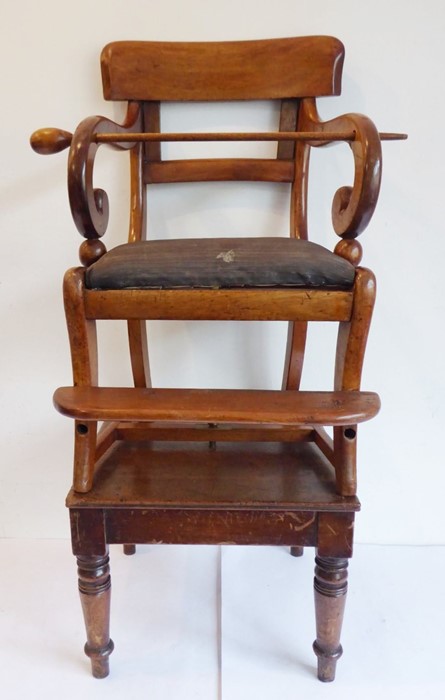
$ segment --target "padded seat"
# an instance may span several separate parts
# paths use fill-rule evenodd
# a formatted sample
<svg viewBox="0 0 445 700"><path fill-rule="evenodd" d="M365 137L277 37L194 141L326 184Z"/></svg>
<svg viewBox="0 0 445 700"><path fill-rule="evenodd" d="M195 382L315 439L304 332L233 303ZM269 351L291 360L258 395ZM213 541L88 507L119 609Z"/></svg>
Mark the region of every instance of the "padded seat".
<svg viewBox="0 0 445 700"><path fill-rule="evenodd" d="M89 289L96 289L205 288L270 287L301 287L345 290L352 288L355 276L355 267L343 258L314 243L294 238L221 238L217 239L187 239L163 241L140 241L119 246L104 255L86 271L86 284Z"/></svg>

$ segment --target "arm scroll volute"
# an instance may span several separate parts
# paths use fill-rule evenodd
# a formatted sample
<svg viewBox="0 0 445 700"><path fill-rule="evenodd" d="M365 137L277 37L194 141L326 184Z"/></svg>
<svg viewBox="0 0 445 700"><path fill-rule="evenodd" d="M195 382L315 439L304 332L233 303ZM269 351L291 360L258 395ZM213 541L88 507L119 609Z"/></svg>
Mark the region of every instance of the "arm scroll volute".
<svg viewBox="0 0 445 700"><path fill-rule="evenodd" d="M108 224L109 212L108 196L104 190L93 187L93 175L95 155L99 145L96 139L97 134L110 132L115 133L123 133L139 128L140 114L138 105L130 105L124 125L119 125L104 117L97 116L89 117L81 122L73 135L68 160L68 188L70 205L73 218L79 232L87 239L98 239L105 233ZM115 148L128 150L134 147L134 143L112 144Z"/></svg>
<svg viewBox="0 0 445 700"><path fill-rule="evenodd" d="M323 132L355 132L355 139L350 144L354 159L355 172L353 185L342 187L335 193L332 205L332 219L335 232L344 239L354 239L366 228L374 212L377 202L380 188L382 164L382 157L380 137L376 127L370 119L360 114L349 114L324 122L319 119L314 102L306 102L305 117L305 129Z"/></svg>
<svg viewBox="0 0 445 700"><path fill-rule="evenodd" d="M101 117L89 117L81 122L74 133L70 149L68 161L68 184L69 198L72 215L77 228L85 238L99 238L105 233L108 223L108 216L109 212L108 197L104 190L93 188L93 173L95 157L98 145L95 141L95 136L103 120Z"/></svg>

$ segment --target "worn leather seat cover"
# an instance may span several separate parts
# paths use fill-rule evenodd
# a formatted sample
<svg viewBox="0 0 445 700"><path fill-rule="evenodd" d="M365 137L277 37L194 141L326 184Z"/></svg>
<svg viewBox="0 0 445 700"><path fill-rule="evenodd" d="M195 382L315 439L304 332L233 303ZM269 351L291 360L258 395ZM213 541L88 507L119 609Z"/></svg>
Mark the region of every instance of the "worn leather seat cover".
<svg viewBox="0 0 445 700"><path fill-rule="evenodd" d="M349 262L319 245L307 241L291 238L218 238L214 239L187 239L160 241L144 241L121 245L108 252L87 270L86 284L89 289L143 289L269 287L301 287L331 289L351 289L356 270Z"/></svg>

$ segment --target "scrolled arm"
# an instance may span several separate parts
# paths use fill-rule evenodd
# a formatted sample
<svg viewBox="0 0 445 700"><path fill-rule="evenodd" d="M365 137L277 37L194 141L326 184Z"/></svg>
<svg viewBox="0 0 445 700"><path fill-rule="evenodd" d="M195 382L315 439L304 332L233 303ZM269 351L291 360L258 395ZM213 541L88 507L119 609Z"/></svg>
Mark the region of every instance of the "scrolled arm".
<svg viewBox="0 0 445 700"><path fill-rule="evenodd" d="M130 102L124 123L120 125L105 117L95 116L87 118L80 123L74 134L55 128L46 128L38 130L31 135L30 142L34 151L42 155L54 154L70 147L68 162L68 186L70 206L74 221L81 235L88 239L98 239L106 232L109 211L108 196L104 190L93 188L93 174L95 154L100 144L96 140L97 134L111 133L123 134L140 130L141 124L140 105ZM116 143L109 144L117 150L128 150L134 147L134 142Z"/></svg>
<svg viewBox="0 0 445 700"><path fill-rule="evenodd" d="M120 125L105 117L95 116L87 118L80 123L73 135L68 160L68 188L70 205L73 218L79 232L87 239L98 239L105 233L108 222L109 211L108 196L104 190L93 187L93 173L95 156L99 145L96 141L96 135L100 133L123 133L133 131L140 127L140 110L138 104L130 104L124 124ZM127 150L133 147L135 143L112 144L114 148Z"/></svg>
<svg viewBox="0 0 445 700"><path fill-rule="evenodd" d="M354 180L352 187L348 186L342 187L335 193L332 205L332 219L335 232L344 239L354 239L366 228L373 214L378 198L381 179L382 157L379 133L371 120L361 114L347 114L325 122L321 121L318 115L314 100L305 100L303 105L302 124L301 128L320 132L337 131L354 131L356 135L355 140L350 143L353 154L355 167ZM315 143L312 145L324 145Z"/></svg>

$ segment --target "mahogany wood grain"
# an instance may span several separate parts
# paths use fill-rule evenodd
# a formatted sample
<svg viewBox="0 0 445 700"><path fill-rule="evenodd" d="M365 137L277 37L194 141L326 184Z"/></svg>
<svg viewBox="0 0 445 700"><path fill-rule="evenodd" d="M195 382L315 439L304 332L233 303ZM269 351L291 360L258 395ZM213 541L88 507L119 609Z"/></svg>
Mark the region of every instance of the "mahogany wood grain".
<svg viewBox="0 0 445 700"><path fill-rule="evenodd" d="M74 555L102 557L108 554L108 548L106 534L104 526L104 512L103 508L92 508L82 512L78 509L71 509L69 502L74 491L70 491L65 502L69 508L72 550Z"/></svg>
<svg viewBox="0 0 445 700"><path fill-rule="evenodd" d="M337 234L346 238L355 238L365 229L371 218L375 208L379 194L381 178L381 145L378 132L371 120L361 114L347 114L325 122L319 118L314 98L302 100L300 109L301 116L300 129L317 130L321 133L333 130L354 130L355 138L351 145L354 161L354 181L352 186L341 187L335 194L332 205L332 217L334 229Z"/></svg>
<svg viewBox="0 0 445 700"><path fill-rule="evenodd" d="M340 94L344 47L336 38L314 36L284 39L225 42L151 42L123 41L110 43L102 51L101 60L104 97L109 100L178 101L269 99L289 98L310 95L331 95Z"/></svg>
<svg viewBox="0 0 445 700"><path fill-rule="evenodd" d="M160 544L182 544L192 541L196 544L216 545L245 544L292 546L295 542L304 546L310 546L316 536L316 518L312 512L253 512L247 514L242 512L225 510L219 514L195 509L188 511L181 509L162 510L124 509L114 508L109 511L107 518L108 541L119 545L124 537L130 537L135 543ZM152 534L146 533L149 522ZM143 538L137 535L142 532Z"/></svg>
<svg viewBox="0 0 445 700"><path fill-rule="evenodd" d="M130 215L128 241L130 243L146 239L146 221L147 217L146 190L144 182L144 173L145 161L143 144L137 144L130 152Z"/></svg>
<svg viewBox="0 0 445 700"><path fill-rule="evenodd" d="M30 138L30 145L35 152L41 155L51 155L62 151L70 146L72 139L72 133L56 128L43 128L33 132Z"/></svg>
<svg viewBox="0 0 445 700"><path fill-rule="evenodd" d="M79 258L81 263L86 267L88 267L98 260L104 255L107 251L106 247L100 239L86 239L81 245L79 249Z"/></svg>
<svg viewBox="0 0 445 700"><path fill-rule="evenodd" d="M338 141L353 142L357 141L357 133L355 129L345 130L334 131L294 131L252 132L186 132L170 133L130 132L122 135L118 133L98 133L92 136L96 143L111 144L119 144L145 142L149 143L164 142L228 142L271 141L286 142L293 141L297 142L303 141L329 144ZM387 133L383 132L378 134L380 140L406 140L407 135L399 133Z"/></svg>
<svg viewBox="0 0 445 700"><path fill-rule="evenodd" d="M287 142L294 141L325 142L329 143L337 141L352 142L356 140L356 130L347 131L301 132L293 130L280 132L180 132L174 133L128 132L104 133L98 132L92 134L92 141L98 144L107 144L117 146L124 144L146 143L177 142L186 142L269 141ZM33 133L30 138L30 143L33 150L42 155L50 155L61 151L70 146L73 138L72 133L55 128L43 128ZM407 135L402 133L388 132L379 132L380 141L407 140ZM160 152L159 148L155 151L158 155L153 160L160 160Z"/></svg>
<svg viewBox="0 0 445 700"><path fill-rule="evenodd" d="M116 424L116 440L143 441L155 441L228 442L298 442L314 440L314 427L310 427L257 424L221 423L223 424L195 423L191 424L186 422L182 423L178 421L156 421L151 423L123 422Z"/></svg>
<svg viewBox="0 0 445 700"><path fill-rule="evenodd" d="M334 463L336 467L338 492L346 496L353 495L357 492L357 471L356 467L357 449L357 425L352 425L339 428L334 428Z"/></svg>
<svg viewBox="0 0 445 700"><path fill-rule="evenodd" d="M111 581L109 567L109 558L107 554L101 557L93 556L77 556L79 582L78 583L87 636L87 642L85 646L85 654L91 659L92 673L95 678L105 678L109 673L109 663L108 659L113 650L114 646L109 634L110 604Z"/></svg>
<svg viewBox="0 0 445 700"><path fill-rule="evenodd" d="M299 100L293 99L282 99L280 107L279 132L295 132L297 129L297 124L299 104ZM292 140L284 142L280 139L277 146L277 160L290 160L295 158L295 142Z"/></svg>
<svg viewBox="0 0 445 700"><path fill-rule="evenodd" d="M292 392L255 390L199 389L150 389L98 387L64 387L57 389L54 395L54 406L64 415L82 421L110 420L115 421L145 421L162 420L193 421L213 423L227 422L268 423L283 425L349 425L369 420L379 412L380 404L378 396L370 392Z"/></svg>
<svg viewBox="0 0 445 700"><path fill-rule="evenodd" d="M320 512L318 520L318 531L317 548L319 556L334 557L352 557L353 551L354 517L354 512L345 508ZM348 503L352 497L345 498Z"/></svg>
<svg viewBox="0 0 445 700"><path fill-rule="evenodd" d="M290 449L278 443L261 447L257 444L229 445L224 450L210 451L203 446L157 445L151 441L136 451L131 443L121 443L102 460L94 489L88 494L69 493L67 501L72 523L73 548L79 562L79 585L87 632L86 654L91 658L94 676L103 678L108 672L108 658L113 649L109 634L110 583L107 543L124 544L129 554L128 541L146 543L235 543L289 545L296 554L305 546L319 547L315 585L317 624L317 639L314 647L319 660L319 675L322 680L332 679L335 662L340 655L339 638L344 600L346 561L337 558L350 555L349 542L345 550L345 534L350 541L354 512L360 507L356 498L345 499L336 495L334 479L330 467L321 455L308 444L296 444Z"/></svg>
<svg viewBox="0 0 445 700"><path fill-rule="evenodd" d="M290 236L304 240L308 240L308 227L307 212L308 194L310 147L306 142L296 142L294 146L294 157L295 163L290 200ZM282 390L299 390L303 369L307 335L307 322L291 320L288 324L288 329L283 371ZM300 118L299 110L296 115L295 130L298 129Z"/></svg>
<svg viewBox="0 0 445 700"><path fill-rule="evenodd" d="M356 391L360 389L362 372L367 341L376 295L376 283L374 274L368 269L358 267L354 287L354 303L350 322L343 322L339 324L336 354L334 386L335 390ZM334 442L335 462L337 469L337 481L339 493L346 495L352 495L356 493L357 484L356 457L357 429L352 421L350 426L345 426L340 430L334 430Z"/></svg>
<svg viewBox="0 0 445 700"><path fill-rule="evenodd" d="M292 319L326 321L346 321L350 318L353 299L352 291L330 291L283 288L267 288L241 289L170 289L122 290L86 290L84 294L86 317L93 319L222 320L287 320Z"/></svg>
<svg viewBox="0 0 445 700"><path fill-rule="evenodd" d="M333 465L335 464L334 457L334 445L333 440L329 434L328 434L323 426L314 426L313 440L314 442L325 456Z"/></svg>
<svg viewBox="0 0 445 700"><path fill-rule="evenodd" d="M290 235L299 239L308 240L308 235L307 205L308 199L309 166L310 158L310 146L306 143L296 143L295 150L295 159L290 202Z"/></svg>
<svg viewBox="0 0 445 700"><path fill-rule="evenodd" d="M118 438L118 423L114 422L110 422L106 423L103 423L97 434L95 462L97 463L102 457L114 444Z"/></svg>
<svg viewBox="0 0 445 700"><path fill-rule="evenodd" d="M354 285L354 301L350 321L342 322L339 326L336 354L335 373L335 380L334 385L336 390L350 390L355 391L360 388L361 378L367 341L376 297L376 280L374 275L369 269L358 267L356 273L356 277Z"/></svg>
<svg viewBox="0 0 445 700"><path fill-rule="evenodd" d="M84 278L85 270L81 268L72 268L67 271L64 277L63 287L64 305L67 322L72 361L73 381L75 386L88 385L97 385L98 376L97 334L95 320L86 318L84 307Z"/></svg>
<svg viewBox="0 0 445 700"><path fill-rule="evenodd" d="M130 357L134 386L137 387L151 387L151 377L148 352L147 329L145 320L127 320Z"/></svg>
<svg viewBox="0 0 445 700"><path fill-rule="evenodd" d="M90 490L92 486L97 455L97 422L92 421L87 423L76 420L74 428L74 453L73 476L73 484L77 491L82 492L86 492Z"/></svg>
<svg viewBox="0 0 445 700"><path fill-rule="evenodd" d="M294 161L278 161L271 159L218 158L214 159L171 160L156 162L146 162L144 170L144 179L147 184L154 183L167 183L238 180L245 181L292 182L294 175Z"/></svg>
<svg viewBox="0 0 445 700"><path fill-rule="evenodd" d="M322 527L323 539L320 543L326 551L334 551L348 541L346 551L350 552L352 528L346 515L359 510L360 504L356 497L345 498L336 493L335 474L333 467L317 448L309 442L297 442L292 444L247 442L241 443L217 443L216 450L209 450L205 443L150 441L143 442L121 441L102 460L97 471L93 489L86 493L70 492L67 499L68 508L94 510L118 507L146 511L149 520L151 510L197 509L220 513L225 509L232 511L316 512L326 514L326 525ZM99 532L94 529L102 522L98 514L96 521L90 523L95 538L100 542ZM82 530L77 522L72 525L76 535ZM347 524L348 535L340 528L341 523ZM340 512L345 514L343 521L335 520ZM213 528L218 528L218 519L214 516ZM313 540L311 546L319 546L318 538ZM128 537L122 543L139 541ZM334 526L331 533L328 526L330 521Z"/></svg>
<svg viewBox="0 0 445 700"><path fill-rule="evenodd" d="M291 321L288 325L288 331L283 375L282 390L299 390L302 374L307 334L307 323L304 321Z"/></svg>
<svg viewBox="0 0 445 700"><path fill-rule="evenodd" d="M343 239L335 246L334 253L339 256L342 257L356 267L360 264L363 254L363 250L360 242L356 240L351 240Z"/></svg>
<svg viewBox="0 0 445 700"><path fill-rule="evenodd" d="M104 117L95 116L84 119L76 129L71 144L68 163L68 188L71 211L76 226L81 234L86 238L99 238L104 234L108 223L108 197L103 190L93 188L93 173L95 157L98 145L95 139L97 134L109 131L117 132L122 135L127 131L140 127L140 106L136 103L130 102L124 123L119 125ZM113 146L118 149L131 149L135 144L130 142L125 144L114 142Z"/></svg>
<svg viewBox="0 0 445 700"><path fill-rule="evenodd" d="M128 241L130 243L146 239L146 224L147 216L146 195L143 174L146 151L141 143L130 151L130 182L131 186L130 199L130 220ZM138 387L151 387L151 380L146 325L145 321L135 320L128 320L127 325L130 356L134 385ZM146 118L144 111L144 119Z"/></svg>
<svg viewBox="0 0 445 700"><path fill-rule="evenodd" d="M314 586L317 636L313 646L314 651L318 658L318 679L324 682L329 682L335 679L336 664L343 652L340 642L340 637L347 591L347 574L348 560L344 558L323 557L318 555L316 559Z"/></svg>
<svg viewBox="0 0 445 700"><path fill-rule="evenodd" d="M75 268L67 271L64 277L63 289L65 310L71 353L73 377L74 386L96 386L98 382L98 363L96 321L85 318L83 296L85 270L81 268ZM76 422L75 427L73 479L76 489L80 491L85 491L91 489L95 460L97 425L93 422L86 426Z"/></svg>
<svg viewBox="0 0 445 700"><path fill-rule="evenodd" d="M87 632L86 650L96 677L105 677L113 645L109 633L110 583L108 544L123 544L126 554L135 552L135 543L226 543L287 545L295 556L306 546L317 547L315 590L317 637L314 644L320 680L333 680L341 651L340 634L347 584L347 558L352 555L354 514L360 507L356 494L357 424L374 416L380 408L378 395L359 391L365 349L375 296L375 279L370 271L358 267L363 251L355 239L367 226L377 202L381 172L381 141L405 138L405 134L379 133L370 120L354 113L323 122L317 112L315 97L340 93L344 50L341 42L328 36L239 42L114 42L103 49L101 60L105 99L129 100L127 114L121 126L106 117L89 117L72 134L53 128L33 133L30 144L40 154L52 154L70 146L68 180L71 211L78 230L87 239L80 248L81 262L87 267L106 251L100 240L108 223L108 197L93 184L94 159L100 143L129 153L131 186L128 244L145 239L147 222L146 184L234 179L290 183L290 236L307 239L308 172L311 149L342 141L350 144L354 162L353 185L339 188L333 200L333 226L342 239L334 251L357 267L354 288L350 291L281 288L233 289L136 289L103 291L84 288L85 269L69 270L64 279L64 298L72 358L74 386L57 390L54 400L59 411L75 419L74 484L68 496L73 551L79 558L79 585ZM290 320L282 391L151 389L145 319ZM279 131L161 133L161 101L261 100L281 100ZM300 385L308 320L339 322L333 392L301 392ZM127 320L134 388L99 388L95 319ZM162 161L161 142L232 142L267 141L277 142L277 159L232 158ZM334 439L329 438L324 425L334 425ZM98 420L105 424L97 434Z"/></svg>
<svg viewBox="0 0 445 700"><path fill-rule="evenodd" d="M130 132L126 134L114 133L98 133L92 136L96 143L115 144L123 143L154 142L223 142L274 141L282 142L295 141L310 141L322 142L344 141L353 142L356 138L355 130L343 131L320 132L315 131L307 132L290 131L286 132L277 131L269 132L166 132L159 133L141 132Z"/></svg>
<svg viewBox="0 0 445 700"><path fill-rule="evenodd" d="M144 130L145 133L161 133L161 106L159 101L150 101L148 102L143 102L142 110ZM153 162L161 160L161 142L144 142L144 158L146 162Z"/></svg>

